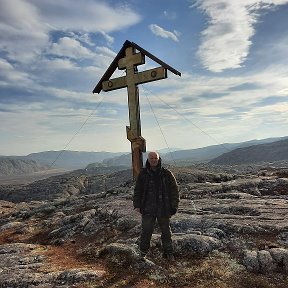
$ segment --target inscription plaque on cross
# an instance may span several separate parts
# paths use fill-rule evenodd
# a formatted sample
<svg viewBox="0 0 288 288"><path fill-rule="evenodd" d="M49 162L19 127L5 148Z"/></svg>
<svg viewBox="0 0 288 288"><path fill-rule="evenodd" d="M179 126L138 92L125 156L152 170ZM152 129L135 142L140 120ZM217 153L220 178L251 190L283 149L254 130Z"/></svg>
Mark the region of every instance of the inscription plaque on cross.
<svg viewBox="0 0 288 288"><path fill-rule="evenodd" d="M130 126L126 126L127 139L131 142L132 163L133 171L133 177L136 179L143 165L142 153L146 151L146 144L145 140L141 135L141 125L140 112L138 84L141 84L167 78L167 69L178 75L182 74L151 54L136 44L128 41L126 41L118 54L98 84L93 91L94 92L100 93L101 90L106 91L110 91L122 88L127 87L128 97L129 118ZM140 65L145 64L145 55L162 65L163 66L140 72L138 72L137 66ZM126 70L126 76L118 77L119 78L109 79L117 67L120 70Z"/></svg>

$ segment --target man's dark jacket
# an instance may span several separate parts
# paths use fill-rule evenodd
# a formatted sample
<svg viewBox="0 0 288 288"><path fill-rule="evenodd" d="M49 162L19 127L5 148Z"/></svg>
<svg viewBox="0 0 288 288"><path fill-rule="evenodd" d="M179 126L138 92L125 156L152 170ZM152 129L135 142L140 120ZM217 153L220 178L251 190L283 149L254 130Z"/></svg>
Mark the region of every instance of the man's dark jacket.
<svg viewBox="0 0 288 288"><path fill-rule="evenodd" d="M150 169L150 163L146 160L146 167L142 169L137 179L136 184L134 189L133 202L134 208L140 208L140 212L143 214L148 215L164 217L169 217L175 214L178 208L179 200L179 192L177 183L175 178L171 171L161 166L161 157L157 166L156 172Z"/></svg>

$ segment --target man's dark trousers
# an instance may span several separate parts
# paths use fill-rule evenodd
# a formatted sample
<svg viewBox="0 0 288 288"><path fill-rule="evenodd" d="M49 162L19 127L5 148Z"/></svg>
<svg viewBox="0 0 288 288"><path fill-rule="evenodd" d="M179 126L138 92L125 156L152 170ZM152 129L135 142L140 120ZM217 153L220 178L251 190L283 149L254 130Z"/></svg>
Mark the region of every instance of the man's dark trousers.
<svg viewBox="0 0 288 288"><path fill-rule="evenodd" d="M148 215L142 215L142 230L140 238L140 250L142 255L146 255L147 254L150 247L150 243L156 220L157 218L157 222L161 231L161 235L162 247L163 254L172 254L173 252L172 239L172 234L170 226L170 218L168 217L159 217Z"/></svg>

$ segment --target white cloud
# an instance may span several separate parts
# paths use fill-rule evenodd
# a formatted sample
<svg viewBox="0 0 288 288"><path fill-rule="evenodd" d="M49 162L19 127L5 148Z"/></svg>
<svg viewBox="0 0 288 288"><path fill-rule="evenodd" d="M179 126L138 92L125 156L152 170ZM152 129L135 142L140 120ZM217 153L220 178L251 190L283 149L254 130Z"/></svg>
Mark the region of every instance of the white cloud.
<svg viewBox="0 0 288 288"><path fill-rule="evenodd" d="M100 47L100 46L96 48L97 55L102 56L110 57L112 61L116 56L116 53L110 49L106 47Z"/></svg>
<svg viewBox="0 0 288 288"><path fill-rule="evenodd" d="M226 69L232 68L232 69L241 67L247 58L252 42L252 37L255 33L255 24L257 21L257 14L263 6L267 9L276 5L288 3L288 0L264 0L260 1L254 0L232 1L228 0L204 0L202 1L197 1L196 5L208 15L209 19L207 28L202 33L202 43L199 48L198 55L204 66L207 69L214 72L220 72Z"/></svg>
<svg viewBox="0 0 288 288"><path fill-rule="evenodd" d="M123 7L115 5L111 6L103 1L81 0L76 1L66 0L52 1L44 0L40 1L36 0L12 0L8 1L4 0L0 0L0 51L7 53L10 60L28 64L32 63L49 45L51 31L58 30L66 31L67 33L77 31L77 37L89 45L93 44L87 33L101 33L110 46L114 39L106 33L124 29L139 22L141 20L140 16L127 7ZM71 39L69 43L58 43L58 47L53 48L59 53L67 52L73 54L73 49L82 55L88 54L88 51L78 46L75 39L73 44Z"/></svg>
<svg viewBox="0 0 288 288"><path fill-rule="evenodd" d="M74 58L91 58L93 55L90 50L85 47L82 46L80 42L72 38L66 37L62 37L64 38L59 39L58 43L53 43L52 46L51 50L49 51L50 53L58 56Z"/></svg>
<svg viewBox="0 0 288 288"><path fill-rule="evenodd" d="M48 28L39 16L39 12L37 8L26 1L18 0L4 1L6 0L0 0L0 50L6 52L9 58L23 63L31 61L36 55L40 54L40 51L48 41Z"/></svg>
<svg viewBox="0 0 288 288"><path fill-rule="evenodd" d="M36 0L30 0L41 12L41 18L46 22L53 26L57 30L72 30L90 32L99 32L103 31L106 33L121 30L137 23L141 20L140 16L127 7L120 6L116 4L109 6L109 4L104 1L94 0L76 0L78 1L64 0L55 1L45 0L40 1Z"/></svg>
<svg viewBox="0 0 288 288"><path fill-rule="evenodd" d="M13 150L18 155L24 155L33 152L52 150L61 150L73 136L78 131L77 135L70 144L68 149L82 151L82 150L101 151L115 151L115 143L115 139L124 139L124 141L119 141L116 151L129 151L130 143L125 137L125 121L120 121L118 112L109 107L101 107L94 111L92 109L98 107L98 103L94 104L90 102L89 109L76 106L73 108L64 107L55 103L53 105L53 110L47 108L47 104L43 103L32 104L27 103L26 105L20 105L10 104L0 108L6 108L14 112L0 113L1 131L3 138L1 142L1 154L7 155L11 155ZM58 91L59 97L68 98L71 91ZM85 123L81 130L78 129ZM82 101L85 96L86 95L82 95Z"/></svg>
<svg viewBox="0 0 288 288"><path fill-rule="evenodd" d="M107 43L109 46L113 44L114 40L114 38L108 34L103 31L100 31L100 35L101 33L105 39L106 39Z"/></svg>
<svg viewBox="0 0 288 288"><path fill-rule="evenodd" d="M90 33L77 33L70 31L72 32L68 32L67 35L72 38L78 40L80 42L87 44L89 46L95 46L95 44L91 38L90 35Z"/></svg>
<svg viewBox="0 0 288 288"><path fill-rule="evenodd" d="M20 71L17 71L13 66L13 65L8 62L4 59L1 59L0 57L0 86L9 84L8 85L13 82L13 86L19 85L19 83L24 84L31 84L28 74Z"/></svg>
<svg viewBox="0 0 288 288"><path fill-rule="evenodd" d="M165 30L161 27L155 24L150 24L149 27L153 34L154 34L163 38L169 38L176 42L180 41L179 40L178 38L180 34L177 30L176 32L176 30L172 32Z"/></svg>
<svg viewBox="0 0 288 288"><path fill-rule="evenodd" d="M55 70L73 70L77 69L77 68L74 63L67 59L54 59L52 60L44 60L43 63L45 65L46 71L47 73L47 70L52 71L55 73ZM60 72L63 73L63 71Z"/></svg>
<svg viewBox="0 0 288 288"><path fill-rule="evenodd" d="M108 67L116 54L110 49L102 46L98 47L92 41L93 34L100 33L110 45L114 39L107 33L125 28L140 21L140 16L128 8L117 5L110 5L102 1L82 0L77 1L63 0L55 1L13 0L9 1L0 0L0 53L7 59L0 59L0 86L19 86L24 92L33 91L37 94L42 89L48 92L50 87L64 87L64 91L68 86L71 90L91 92L95 83L103 73L103 69ZM62 30L65 36L59 39L57 43L52 43L53 37L52 32L56 29ZM66 59L52 59L48 56L55 55ZM52 96L55 91L51 89Z"/></svg>
<svg viewBox="0 0 288 288"><path fill-rule="evenodd" d="M144 29L139 25L133 29L126 29L141 20L140 16L128 8L123 9L117 3L124 1L82 0L77 1L69 0L0 0L0 56L0 84L2 89L0 97L1 144L1 153L25 151L58 150L70 139L92 111L96 110L88 122L93 124L84 128L68 149L83 150L130 150L130 143L125 137L125 126L129 124L127 101L127 89L119 89L108 93L92 94L93 89L116 56L111 46L115 38L117 46L128 33L132 38ZM150 100L170 145L190 148L216 144L185 119L197 124L204 131L212 135L221 142L245 141L258 136L262 138L282 135L287 129L287 74L287 37L280 32L275 38L269 34L270 30L260 36L265 40L265 48L252 50L261 62L261 67L256 64L248 70L241 71L241 75L216 74L207 76L183 73L181 78L169 72L169 80L157 81L145 84L145 91L140 91L141 109L141 119L143 126L143 136L149 145L153 144L157 150L163 141L157 123L151 124L155 120L145 96L150 87L153 92L171 106L166 106L158 98ZM202 44L199 54L206 68L215 71L239 67L244 64L252 44L258 15L266 2L266 9L271 8L270 4L281 5L288 1L224 0L199 0L198 5L209 17L207 28L203 33ZM154 34L176 42L180 40L178 31L168 31L153 23L150 27L152 33L147 36L153 40ZM141 66L140 70L156 66L148 60L145 65ZM195 56L190 54L177 55L185 60ZM187 119L182 118L177 112L171 110L172 106ZM172 15L167 11L165 21ZM158 18L163 20L164 16L160 13ZM141 8L141 14L148 12ZM192 26L191 33L197 33ZM126 71L116 71L122 75ZM272 128L271 122L276 123Z"/></svg>
<svg viewBox="0 0 288 288"><path fill-rule="evenodd" d="M172 76L169 81L161 80L158 84L163 90L159 93L149 93L149 97L160 124L164 127L164 133L176 135L186 132L179 142L177 136L168 140L169 145L193 148L198 140L199 147L217 144L212 138L203 133L200 129L217 139L219 143L232 142L239 142L259 138L284 136L287 129L286 115L288 111L287 100L287 66L272 66L257 73L235 76L200 76L196 74L184 74L174 82ZM141 103L142 122L144 126L149 126L144 122L155 117L143 99ZM146 84L144 91L140 92L143 98L144 92L148 90L146 87L151 84ZM147 139L145 132L143 128L143 137ZM193 143L189 142L193 137ZM177 110L172 111L171 107Z"/></svg>

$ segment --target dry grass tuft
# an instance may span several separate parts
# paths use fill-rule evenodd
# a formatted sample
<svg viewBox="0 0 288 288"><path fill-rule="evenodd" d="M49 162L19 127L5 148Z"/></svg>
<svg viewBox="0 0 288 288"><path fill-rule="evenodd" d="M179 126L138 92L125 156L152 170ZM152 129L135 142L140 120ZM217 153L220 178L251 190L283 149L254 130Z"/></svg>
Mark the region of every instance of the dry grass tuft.
<svg viewBox="0 0 288 288"><path fill-rule="evenodd" d="M54 267L55 271L59 270L60 269L67 269L84 268L104 271L103 264L102 264L98 262L91 263L87 263L85 260L78 256L77 251L77 247L75 244L69 243L70 244L65 244L61 246L46 246L46 251L42 254L46 256L48 261L52 267Z"/></svg>

